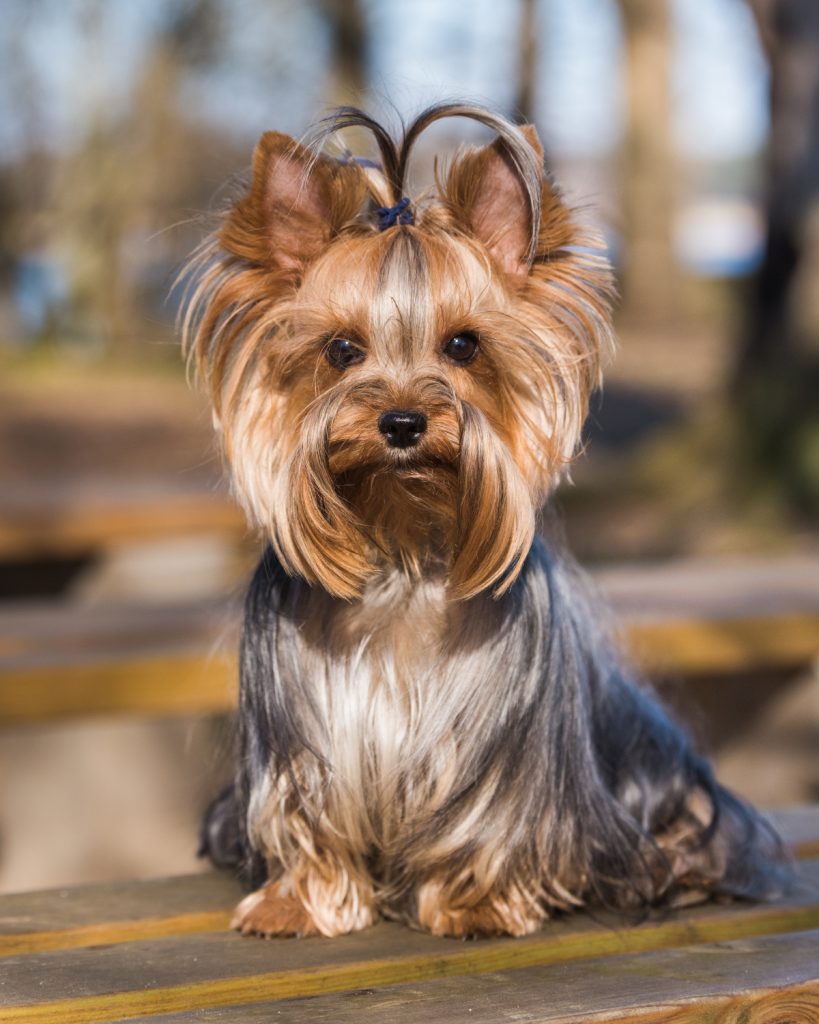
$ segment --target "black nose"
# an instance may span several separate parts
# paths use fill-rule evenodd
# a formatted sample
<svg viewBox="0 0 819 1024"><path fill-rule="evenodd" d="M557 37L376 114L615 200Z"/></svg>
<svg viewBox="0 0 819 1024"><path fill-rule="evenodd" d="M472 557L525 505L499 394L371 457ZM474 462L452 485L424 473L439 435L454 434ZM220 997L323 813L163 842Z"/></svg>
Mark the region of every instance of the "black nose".
<svg viewBox="0 0 819 1024"><path fill-rule="evenodd" d="M406 448L416 445L427 426L426 416L420 411L394 410L383 413L379 418L378 423L379 430L384 434L389 445L398 448Z"/></svg>

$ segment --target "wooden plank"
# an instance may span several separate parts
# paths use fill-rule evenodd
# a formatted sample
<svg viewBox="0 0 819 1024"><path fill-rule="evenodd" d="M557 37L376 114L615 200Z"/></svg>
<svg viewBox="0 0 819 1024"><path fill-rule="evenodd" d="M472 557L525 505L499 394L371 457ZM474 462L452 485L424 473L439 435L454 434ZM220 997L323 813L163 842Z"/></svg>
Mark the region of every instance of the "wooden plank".
<svg viewBox="0 0 819 1024"><path fill-rule="evenodd" d="M233 710L237 671L235 655L198 647L138 648L107 657L91 654L61 661L56 655L4 656L0 644L0 726L72 717L118 713L159 714L198 714ZM633 649L638 667L647 674L688 675L768 669L798 668L809 663L815 653L819 626L819 615L716 624L691 621L634 627L628 634L628 645Z"/></svg>
<svg viewBox="0 0 819 1024"><path fill-rule="evenodd" d="M226 533L241 537L247 532L242 514L226 495L202 488L183 488L159 482L153 485L133 486L122 483L113 486L98 483L82 487L73 484L19 487L5 492L0 500L0 558L65 556L126 542L209 533Z"/></svg>
<svg viewBox="0 0 819 1024"><path fill-rule="evenodd" d="M658 562L635 562L595 569L592 574L593 581L622 617L634 622L665 621L671 619L686 619L694 615L710 620L728 618L764 618L781 613L815 612L819 606L819 554L800 553L795 555L689 558Z"/></svg>
<svg viewBox="0 0 819 1024"><path fill-rule="evenodd" d="M517 1024L695 1024L812 1024L819 1019L819 931L798 934L686 947L676 950L580 961L376 989L372 987L333 995L211 1010L207 1013L208 1024L267 1024L272 1020L285 1024L356 1024L368 1020L389 1024L415 1024L420 1020L453 1024L495 1024L499 1021L513 1021ZM203 1019L199 1012L152 1016L152 1024L189 1024Z"/></svg>
<svg viewBox="0 0 819 1024"><path fill-rule="evenodd" d="M238 614L235 605L212 601L177 604L172 606L135 604L69 608L42 601L0 612L0 723L9 724L97 714L125 713L164 714L209 713L229 710L234 706L236 685L235 652L238 646Z"/></svg>
<svg viewBox="0 0 819 1024"><path fill-rule="evenodd" d="M203 874L129 882L107 883L28 893L17 893L0 896L0 957L53 950L140 940L228 928L232 908L243 893L237 880L225 874L209 871Z"/></svg>
<svg viewBox="0 0 819 1024"><path fill-rule="evenodd" d="M53 666L0 670L0 725L12 725L80 716L119 714L165 715L174 714L204 714L228 711L235 707L238 678L234 659L216 654L204 657L201 651L162 651L146 656L135 655L132 659L91 660L59 667Z"/></svg>
<svg viewBox="0 0 819 1024"><path fill-rule="evenodd" d="M648 674L669 673L684 675L735 673L768 669L795 669L809 665L819 649L819 612L740 619L707 620L694 618L675 621L626 624L626 644L640 669Z"/></svg>
<svg viewBox="0 0 819 1024"><path fill-rule="evenodd" d="M223 932L6 957L0 977L0 1000L4 1008L3 1020L70 1024L253 1004L266 1000L289 999L495 972L637 953L819 929L819 863L810 862L801 889L776 905L711 905L659 916L630 927L581 915L550 922L537 934L521 939L496 939L473 943L452 942L384 923L360 933L333 940L251 940Z"/></svg>
<svg viewBox="0 0 819 1024"><path fill-rule="evenodd" d="M93 656L112 659L134 651L194 648L203 652L219 637L232 647L238 640L240 604L219 599L165 602L114 601L102 604L76 605L57 599L7 603L0 608L0 651L4 665L13 666L17 658L20 665L57 665L86 660Z"/></svg>
<svg viewBox="0 0 819 1024"><path fill-rule="evenodd" d="M204 874L121 883L105 883L29 893L19 893L0 896L0 956L74 948L102 943L127 942L226 927L232 908L242 894L238 882L226 875L209 872ZM819 845L819 805L776 812L770 816L797 857L810 858Z"/></svg>
<svg viewBox="0 0 819 1024"><path fill-rule="evenodd" d="M235 691L235 649L239 625L236 605L190 604L172 608L125 607L62 609L42 605L0 613L0 725L78 716L117 713L171 714L224 712L233 706ZM645 673L691 674L798 668L809 664L819 648L819 598L814 612L785 613L766 617L698 619L694 617L646 621L641 617L625 622L624 638ZM220 652L213 651L216 638L222 639Z"/></svg>
<svg viewBox="0 0 819 1024"><path fill-rule="evenodd" d="M782 808L769 812L768 816L792 851L794 856L801 859L819 858L819 805L806 805L787 808Z"/></svg>
<svg viewBox="0 0 819 1024"><path fill-rule="evenodd" d="M121 604L98 607L67 608L52 602L40 602L0 611L0 723L10 725L76 716L118 713L167 714L207 713L231 710L235 699L238 614L235 605L208 603L184 603L170 607ZM216 650L216 639L222 640L227 655Z"/></svg>

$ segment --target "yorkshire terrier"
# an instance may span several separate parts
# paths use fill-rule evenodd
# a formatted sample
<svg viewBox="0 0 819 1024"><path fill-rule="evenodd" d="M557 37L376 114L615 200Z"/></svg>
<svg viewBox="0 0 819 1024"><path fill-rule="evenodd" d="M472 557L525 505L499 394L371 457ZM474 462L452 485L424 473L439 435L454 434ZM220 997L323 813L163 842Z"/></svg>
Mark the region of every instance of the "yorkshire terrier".
<svg viewBox="0 0 819 1024"><path fill-rule="evenodd" d="M447 936L532 933L551 913L589 905L630 908L687 903L710 895L769 898L786 884L789 867L778 838L762 817L715 782L709 766L649 692L621 668L582 578L566 556L536 533L540 512L578 447L590 393L599 383L601 357L610 346L612 278L600 241L581 228L546 173L538 134L477 106L450 104L427 109L397 140L363 112L346 107L321 124L305 145L274 131L263 135L254 152L251 183L198 253L182 328L192 360L208 387L235 494L269 543L248 592L241 655L238 764L235 782L213 803L203 827L203 848L217 864L240 867L255 890L238 905L232 925L244 934L333 936L365 928L383 916ZM407 162L420 135L432 123L451 116L473 118L494 132L494 142L460 151L426 195L407 196ZM372 133L381 162L326 153L328 136L354 126Z"/></svg>

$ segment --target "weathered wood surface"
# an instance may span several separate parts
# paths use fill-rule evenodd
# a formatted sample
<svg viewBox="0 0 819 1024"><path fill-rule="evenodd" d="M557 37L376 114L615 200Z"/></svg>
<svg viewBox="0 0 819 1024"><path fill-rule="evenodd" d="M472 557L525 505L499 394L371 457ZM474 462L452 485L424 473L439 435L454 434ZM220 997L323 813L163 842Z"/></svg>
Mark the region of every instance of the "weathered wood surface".
<svg viewBox="0 0 819 1024"><path fill-rule="evenodd" d="M648 1024L741 1024L816 1024L819 1012L819 860L800 864L800 881L794 892L774 905L710 904L671 913L654 913L638 924L578 914L548 923L538 934L522 939L497 939L466 943L436 938L387 923L341 939L261 940L243 938L226 929L229 911L240 891L232 880L213 875L0 896L0 1017L0 1021L81 1024L99 1021L222 1022L398 1020L577 1022L626 1020ZM785 839L819 838L819 808L781 814Z"/></svg>
<svg viewBox="0 0 819 1024"><path fill-rule="evenodd" d="M153 607L122 605L97 608L64 608L45 603L0 611L0 724L97 713L140 712L148 714L207 713L231 709L235 700L235 654L239 614L237 606L208 603ZM696 674L797 668L807 665L819 650L819 559L793 561L667 566L608 570L598 576L599 587L610 597L616 616L641 668L648 673Z"/></svg>
<svg viewBox="0 0 819 1024"><path fill-rule="evenodd" d="M367 1020L383 1024L415 1024L419 1021L453 1024L493 1024L513 1021L517 1024L600 1024L617 1021L621 1024L816 1024L819 1014L819 930L799 934L685 947L680 949L497 972L465 978L447 978L380 989L367 988L308 999L295 999L210 1010L206 1017L195 1011L150 1017L152 1024L189 1024L197 1020L214 1024L268 1024L273 1020L287 1024L357 1024Z"/></svg>
<svg viewBox="0 0 819 1024"><path fill-rule="evenodd" d="M240 538L246 531L242 514L225 494L200 487L173 486L164 481L155 485L93 484L82 486L73 481L65 484L17 485L0 493L0 558L66 556L123 543L208 533L230 534Z"/></svg>
<svg viewBox="0 0 819 1024"><path fill-rule="evenodd" d="M809 886L776 906L710 905L671 914L633 926L591 921L583 915L548 924L541 933L522 939L498 939L468 943L438 939L386 924L336 940L250 940L222 930L5 957L0 964L0 1004L3 1021L33 1021L72 1024L244 1007L264 1001L306 999L338 993L408 984L434 996L437 979L459 979L463 999L485 974L493 980L495 1008L508 1007L521 970L552 968L556 978L570 965L583 962L587 979L610 971L609 958L706 945L717 951L734 942L737 953L757 939L783 935L791 945L777 963L802 965L788 974L787 983L802 985L817 978L819 957L805 965L819 925L819 865L812 863L807 872ZM747 968L733 991L781 988L783 974L748 976ZM533 985L532 999L545 981L532 971L520 979ZM582 1008L592 983L575 991L575 1004ZM550 989L541 987L542 1008L552 1007ZM641 998L636 978L632 979L632 999L638 1007ZM656 977L649 963L642 974ZM711 950L698 950L706 959ZM772 957L761 956L764 966Z"/></svg>
<svg viewBox="0 0 819 1024"><path fill-rule="evenodd" d="M228 875L209 872L204 874L120 883L106 883L0 896L0 956L6 956L186 934L227 927L232 907L242 894L239 883Z"/></svg>
<svg viewBox="0 0 819 1024"><path fill-rule="evenodd" d="M778 809L769 813L770 818L792 851L795 857L804 859L815 858L819 859L819 804Z"/></svg>
<svg viewBox="0 0 819 1024"><path fill-rule="evenodd" d="M227 875L210 872L206 874L122 883L110 883L0 896L0 956L5 956L186 934L226 927L232 907L242 894L238 883ZM819 844L819 805L779 810L769 816L795 857L807 861L815 857ZM805 869L810 877L813 867L809 863Z"/></svg>

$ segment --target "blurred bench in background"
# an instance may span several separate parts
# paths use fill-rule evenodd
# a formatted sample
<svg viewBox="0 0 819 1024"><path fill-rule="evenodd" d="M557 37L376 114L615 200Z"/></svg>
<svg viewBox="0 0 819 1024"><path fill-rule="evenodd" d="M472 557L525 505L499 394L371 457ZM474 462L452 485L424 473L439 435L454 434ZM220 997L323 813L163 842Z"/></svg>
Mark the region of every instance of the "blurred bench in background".
<svg viewBox="0 0 819 1024"><path fill-rule="evenodd" d="M580 1020L666 1024L733 1024L741 1019L819 1021L819 808L800 807L773 815L803 866L799 889L773 905L714 904L656 915L627 928L607 918L581 915L548 923L542 932L524 939L455 943L386 923L339 940L245 940L227 930L231 908L241 894L234 880L213 874L0 896L0 1020L71 1022L155 1020L159 1024L189 1024L206 1018L216 1024L260 1024L269 1020L414 1022L420 1018L477 1024L504 1019L559 1024ZM0 725L9 727L106 715L196 715L230 711L234 707L240 606L221 595L205 599L31 600L0 605ZM641 670L652 677L710 681L763 673L773 687L783 673L804 671L819 652L819 558L708 560L606 568L593 577L613 606L615 621ZM105 496L101 491L40 513L21 502L13 516L0 507L0 559L55 558L208 534L234 545L246 534L240 515L219 495L162 491Z"/></svg>
<svg viewBox="0 0 819 1024"><path fill-rule="evenodd" d="M82 484L72 481L64 486L57 483L19 485L5 488L0 498L0 560L58 557L71 557L125 543L214 533L239 537L245 533L244 516L223 492L196 487L174 486L166 481L140 485L106 484L102 482Z"/></svg>
<svg viewBox="0 0 819 1024"><path fill-rule="evenodd" d="M713 903L674 912L649 913L640 923L581 913L548 922L540 932L522 939L491 939L467 943L431 937L385 921L359 934L333 939L245 939L227 930L231 909L241 894L234 880L213 874L0 896L0 1003L4 1022L72 1022L153 1020L160 1024L259 1024L272 1020L308 1022L415 1022L420 1019L481 1024L503 1020L557 1024L589 1020L638 1024L736 1024L740 1021L819 1021L819 861L807 859L800 866L801 881L794 892L774 904ZM819 846L819 810L805 810L778 823L798 856L816 856Z"/></svg>
<svg viewBox="0 0 819 1024"><path fill-rule="evenodd" d="M164 591L167 596L187 597L195 593L201 582L207 588L212 580L235 580L246 562L244 551L247 532L242 514L223 491L200 482L169 479L152 481L62 481L15 483L0 492L0 600L56 595L72 598L149 596Z"/></svg>
<svg viewBox="0 0 819 1024"><path fill-rule="evenodd" d="M213 601L149 605L123 602L84 607L56 602L32 602L0 608L0 723L8 724L72 716L111 713L171 714L220 712L232 709L235 699L235 659L239 619L239 606ZM819 558L716 562L687 562L641 567L610 568L597 574L597 583L609 598L640 669L650 676L680 677L801 670L819 653Z"/></svg>

